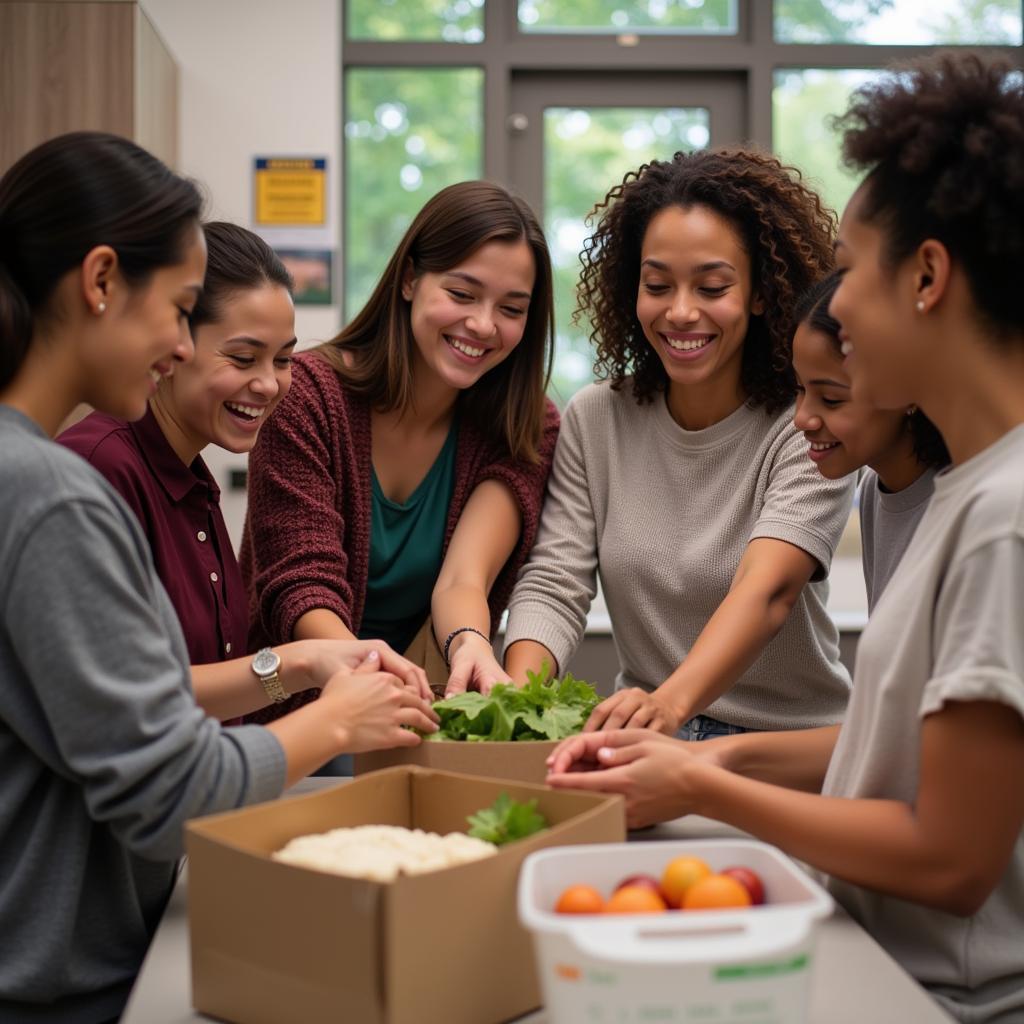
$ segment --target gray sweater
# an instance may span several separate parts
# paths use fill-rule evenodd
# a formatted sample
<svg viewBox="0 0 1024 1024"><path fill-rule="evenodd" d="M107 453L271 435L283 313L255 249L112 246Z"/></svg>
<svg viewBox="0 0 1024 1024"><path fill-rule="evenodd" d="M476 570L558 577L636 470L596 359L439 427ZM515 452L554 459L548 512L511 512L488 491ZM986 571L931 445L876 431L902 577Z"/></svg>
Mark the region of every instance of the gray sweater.
<svg viewBox="0 0 1024 1024"><path fill-rule="evenodd" d="M653 690L678 667L727 593L747 545L755 538L780 539L809 553L820 564L815 581L805 586L785 624L731 689L707 708L708 714L729 723L754 729L793 729L835 723L841 719L849 693L849 677L838 658L838 633L825 609L828 569L851 504L853 481L825 481L807 456L807 442L793 426L791 408L775 416L744 406L705 430L686 431L672 419L663 396L641 407L632 396L630 383L617 393L604 383L579 391L565 411L536 545L515 589L510 606L506 646L524 638L541 642L565 666L581 640L598 573L611 617L620 666L616 684Z"/></svg>
<svg viewBox="0 0 1024 1024"><path fill-rule="evenodd" d="M284 784L285 754L272 734L257 726L225 729L196 706L191 690L186 648L172 605L156 574L145 539L133 514L103 479L78 456L51 442L28 417L0 404L0 780L0 1021L98 1022L120 1013L172 884L175 863L183 848L182 825L188 818L278 796Z"/></svg>

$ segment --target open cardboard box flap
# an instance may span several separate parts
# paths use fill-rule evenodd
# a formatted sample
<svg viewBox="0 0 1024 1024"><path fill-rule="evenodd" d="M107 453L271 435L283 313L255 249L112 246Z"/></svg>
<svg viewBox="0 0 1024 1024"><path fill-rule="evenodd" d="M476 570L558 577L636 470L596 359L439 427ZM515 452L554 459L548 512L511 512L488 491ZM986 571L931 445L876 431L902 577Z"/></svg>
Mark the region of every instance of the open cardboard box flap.
<svg viewBox="0 0 1024 1024"><path fill-rule="evenodd" d="M518 921L515 887L524 856L542 847L622 840L626 836L621 798L467 776L409 766L376 772L332 789L200 819L188 823L189 914L192 945L193 1003L199 1011L242 1024L357 1022L361 1024L497 1024L539 1006L540 998L530 939ZM466 816L491 804L502 791L520 800L535 798L550 827L542 833L509 845L492 858L387 884L344 877L276 862L269 855L295 836L362 824L392 824L438 832L466 831Z"/></svg>
<svg viewBox="0 0 1024 1024"><path fill-rule="evenodd" d="M547 774L546 758L559 745L557 741L476 742L468 741L424 741L415 747L402 747L354 755L354 770L357 775L399 765L411 765L490 778L506 779L539 784L543 784Z"/></svg>

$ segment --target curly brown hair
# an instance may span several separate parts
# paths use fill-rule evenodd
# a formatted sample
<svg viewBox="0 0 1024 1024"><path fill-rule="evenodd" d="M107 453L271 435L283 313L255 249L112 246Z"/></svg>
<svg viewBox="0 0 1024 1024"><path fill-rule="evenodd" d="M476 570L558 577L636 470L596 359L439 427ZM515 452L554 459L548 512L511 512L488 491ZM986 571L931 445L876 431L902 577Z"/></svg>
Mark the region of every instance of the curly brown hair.
<svg viewBox="0 0 1024 1024"><path fill-rule="evenodd" d="M847 112L835 121L844 130L843 155L849 167L871 171L863 188L862 220L880 225L885 235L884 259L895 267L927 238L939 239L965 271L976 306L996 332L1018 334L1024 326L1024 308L1019 299L1020 269L1024 256L1024 82L1020 71L1002 60L945 52L912 63L880 81L858 89Z"/></svg>
<svg viewBox="0 0 1024 1024"><path fill-rule="evenodd" d="M641 405L668 388L668 376L659 358L646 339L635 312L640 277L641 247L651 217L667 207L704 207L725 219L734 227L751 261L752 293L763 301L764 314L751 316L744 345L741 381L750 405L776 412L788 406L795 397L795 378L786 353L797 299L810 285L832 268L836 217L802 181L800 172L761 151L735 148L675 154L670 161L653 161L627 174L590 213L599 220L580 257L583 268L577 290L576 322L588 314L592 327L590 337L597 349L595 372L618 391L631 373L633 395Z"/></svg>

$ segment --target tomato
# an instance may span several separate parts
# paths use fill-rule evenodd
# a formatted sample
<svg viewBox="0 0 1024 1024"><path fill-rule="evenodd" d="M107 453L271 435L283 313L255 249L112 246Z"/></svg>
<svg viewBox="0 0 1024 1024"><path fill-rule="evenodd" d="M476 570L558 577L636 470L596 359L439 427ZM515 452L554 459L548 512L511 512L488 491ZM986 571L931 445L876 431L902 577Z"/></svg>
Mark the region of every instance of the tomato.
<svg viewBox="0 0 1024 1024"><path fill-rule="evenodd" d="M635 874L623 879L615 886L615 890L629 886L634 886L647 887L658 893L659 896L663 896L658 879L651 875L647 874Z"/></svg>
<svg viewBox="0 0 1024 1024"><path fill-rule="evenodd" d="M667 910L666 903L659 893L646 886L636 885L619 888L613 893L605 906L605 913L639 913L662 912Z"/></svg>
<svg viewBox="0 0 1024 1024"><path fill-rule="evenodd" d="M589 914L600 913L604 910L605 902L601 894L593 887L583 884L570 886L561 893L554 908L557 913L572 914Z"/></svg>
<svg viewBox="0 0 1024 1024"><path fill-rule="evenodd" d="M712 871L705 861L695 856L680 856L675 858L666 865L661 880L661 890L669 906L680 907L687 891L694 884L710 875Z"/></svg>
<svg viewBox="0 0 1024 1024"><path fill-rule="evenodd" d="M751 897L746 887L734 878L720 874L713 874L695 883L686 892L682 905L683 910L733 908L751 905Z"/></svg>
<svg viewBox="0 0 1024 1024"><path fill-rule="evenodd" d="M723 869L720 874L733 878L746 888L750 896L752 905L762 905L765 901L765 891L763 882L759 875L749 868L741 866L734 866Z"/></svg>

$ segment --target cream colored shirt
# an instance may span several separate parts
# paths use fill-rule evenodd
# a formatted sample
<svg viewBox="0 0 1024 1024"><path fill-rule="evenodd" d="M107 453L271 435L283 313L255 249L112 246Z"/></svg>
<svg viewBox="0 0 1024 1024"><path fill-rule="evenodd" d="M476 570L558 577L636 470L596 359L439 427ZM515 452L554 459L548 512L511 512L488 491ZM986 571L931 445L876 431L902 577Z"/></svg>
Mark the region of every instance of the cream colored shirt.
<svg viewBox="0 0 1024 1024"><path fill-rule="evenodd" d="M859 644L852 698L822 791L829 796L898 800L913 805L917 800L922 720L951 701L990 701L1003 703L1024 717L1024 426L1020 426L974 458L935 477L935 493L898 567L877 604ZM964 1022L1024 1022L1024 832L1020 835L1004 875L982 909L966 919L833 880L828 883L834 895L913 976L930 988L949 1010ZM1007 778L1007 785L1022 786L1024 780ZM970 830L970 819L959 824Z"/></svg>
<svg viewBox="0 0 1024 1024"><path fill-rule="evenodd" d="M837 631L826 611L827 572L850 507L854 482L824 480L808 457L806 440L792 426L792 408L773 416L745 405L707 429L687 432L674 421L661 394L650 404L638 405L628 384L618 393L602 382L579 391L565 411L537 541L512 596L505 646L523 638L541 642L565 666L580 643L599 574L611 619L619 662L616 686L654 689L678 667L728 592L749 541L763 537L785 541L809 553L818 562L817 580L805 586L785 624L734 686L706 710L724 722L757 729L793 729L835 723L843 716L850 680L839 659Z"/></svg>

